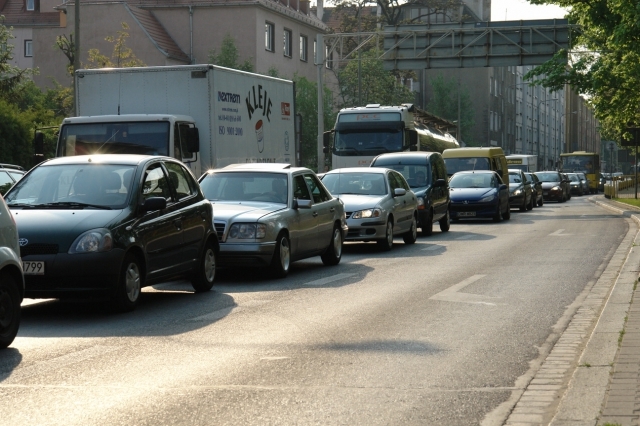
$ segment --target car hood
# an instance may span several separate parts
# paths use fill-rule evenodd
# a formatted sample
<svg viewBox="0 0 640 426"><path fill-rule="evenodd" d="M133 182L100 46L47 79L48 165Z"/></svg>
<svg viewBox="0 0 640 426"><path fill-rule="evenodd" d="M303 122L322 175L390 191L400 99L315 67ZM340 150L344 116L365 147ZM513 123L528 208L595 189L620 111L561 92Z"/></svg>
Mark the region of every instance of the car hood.
<svg viewBox="0 0 640 426"><path fill-rule="evenodd" d="M491 193L495 193L496 190L492 188L450 188L450 198L453 202L457 201L466 200L478 200L487 196L491 195Z"/></svg>
<svg viewBox="0 0 640 426"><path fill-rule="evenodd" d="M542 182L542 188L545 189L550 189L555 186L559 186L560 184L560 182Z"/></svg>
<svg viewBox="0 0 640 426"><path fill-rule="evenodd" d="M334 195L338 198L343 202L345 211L349 211L351 212L365 209L374 208L385 198L388 196L386 195L369 195L359 194L361 195L353 194L342 194L338 195Z"/></svg>
<svg viewBox="0 0 640 426"><path fill-rule="evenodd" d="M253 202L212 202L214 214L214 218L216 221L220 220L228 222L234 222L243 221L254 222L259 220L266 215L287 208L284 204L275 203Z"/></svg>
<svg viewBox="0 0 640 426"><path fill-rule="evenodd" d="M120 216L125 216L128 209L123 210L65 209L61 210L45 209L20 209L10 211L16 221L20 239L27 239L29 244L57 244L60 252L66 252L76 238L85 231L98 228L112 228Z"/></svg>

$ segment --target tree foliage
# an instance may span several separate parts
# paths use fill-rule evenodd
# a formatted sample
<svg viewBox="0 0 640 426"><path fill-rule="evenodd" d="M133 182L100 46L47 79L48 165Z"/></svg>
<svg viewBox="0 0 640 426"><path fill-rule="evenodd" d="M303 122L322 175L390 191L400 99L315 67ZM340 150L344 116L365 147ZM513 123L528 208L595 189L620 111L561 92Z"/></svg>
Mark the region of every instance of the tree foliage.
<svg viewBox="0 0 640 426"><path fill-rule="evenodd" d="M475 146L476 142L473 137L474 115L474 110L469 91L466 87L461 86L455 78L448 78L441 74L439 74L430 81L433 91L433 96L427 107L429 112L442 118L452 121L458 120L458 105L460 106L460 121L461 137L460 139L470 146ZM458 96L460 96L460 102L458 103Z"/></svg>
<svg viewBox="0 0 640 426"><path fill-rule="evenodd" d="M117 68L140 67L145 66L144 62L136 57L132 49L126 46L126 40L130 35L126 30L130 29L126 22L121 22L122 30L117 31L117 37L112 36L108 36L104 39L109 43L113 43L113 49L111 57L104 55L97 49L89 49L89 63L86 68Z"/></svg>
<svg viewBox="0 0 640 426"><path fill-rule="evenodd" d="M208 57L209 63L225 67L253 73L254 69L251 59L247 59L242 62L239 62L239 57L238 48L236 47L235 40L229 33L223 39L219 54L215 49L210 50Z"/></svg>
<svg viewBox="0 0 640 426"><path fill-rule="evenodd" d="M28 80L31 76L35 74L35 70L29 68L21 69L11 64L14 58L13 52L14 46L11 40L15 38L12 33L13 28L4 25L4 16L0 15L0 98L11 101L20 96L20 91L24 82Z"/></svg>
<svg viewBox="0 0 640 426"><path fill-rule="evenodd" d="M407 87L399 83L396 77L391 73L383 69L383 60L377 59L378 51L369 51L362 54L360 73L357 60L351 61L342 69L337 72L340 91L340 104L344 107L362 106L371 103L378 103L384 105L398 105L402 103L413 101L413 95Z"/></svg>
<svg viewBox="0 0 640 426"><path fill-rule="evenodd" d="M626 128L628 123L640 124L640 35L640 9L635 1L615 0L529 0L533 4L553 4L569 8L567 19L578 27L572 32L570 49L559 52L553 59L529 72L525 77L536 83L554 90L562 89L567 84L580 93L586 95L588 101L594 108L595 115L602 127L600 131L604 138L616 138Z"/></svg>
<svg viewBox="0 0 640 426"><path fill-rule="evenodd" d="M301 165L313 169L317 169L317 150L318 144L317 140L318 130L318 84L310 81L304 77L296 77L293 79L296 83L296 113L301 114L301 147L300 151ZM323 106L324 124L325 129L331 129L335 122L336 115L333 111L332 106L332 94L329 89L324 88Z"/></svg>

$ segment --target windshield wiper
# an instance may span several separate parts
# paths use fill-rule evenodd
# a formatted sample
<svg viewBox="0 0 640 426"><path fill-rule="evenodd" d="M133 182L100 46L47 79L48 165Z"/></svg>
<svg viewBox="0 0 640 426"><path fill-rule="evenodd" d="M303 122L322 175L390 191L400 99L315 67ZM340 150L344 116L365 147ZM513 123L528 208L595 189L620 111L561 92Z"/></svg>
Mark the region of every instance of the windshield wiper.
<svg viewBox="0 0 640 426"><path fill-rule="evenodd" d="M35 205L28 203L7 203L7 206L10 207L32 207Z"/></svg>
<svg viewBox="0 0 640 426"><path fill-rule="evenodd" d="M111 207L100 205L91 204L78 202L57 202L53 203L48 203L36 205L36 207L69 207L73 208L74 207L78 207L82 208L89 207L101 209L111 210Z"/></svg>

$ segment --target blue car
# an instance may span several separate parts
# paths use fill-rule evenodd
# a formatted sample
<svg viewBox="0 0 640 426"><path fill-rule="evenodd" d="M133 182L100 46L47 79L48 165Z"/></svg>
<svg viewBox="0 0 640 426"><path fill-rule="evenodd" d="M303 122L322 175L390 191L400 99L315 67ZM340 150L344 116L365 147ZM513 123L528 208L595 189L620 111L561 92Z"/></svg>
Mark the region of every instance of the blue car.
<svg viewBox="0 0 640 426"><path fill-rule="evenodd" d="M451 219L455 221L466 218L491 218L497 223L504 219L508 220L510 216L509 191L508 186L504 184L499 174L493 171L479 170L477 171L464 171L453 174L449 182L450 198L451 202L449 207Z"/></svg>

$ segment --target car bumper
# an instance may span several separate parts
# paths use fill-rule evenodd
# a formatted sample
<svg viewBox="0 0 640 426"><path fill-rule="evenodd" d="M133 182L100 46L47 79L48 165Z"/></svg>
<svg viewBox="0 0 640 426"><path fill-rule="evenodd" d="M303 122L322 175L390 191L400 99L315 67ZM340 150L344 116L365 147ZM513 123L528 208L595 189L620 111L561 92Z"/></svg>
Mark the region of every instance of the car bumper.
<svg viewBox="0 0 640 426"><path fill-rule="evenodd" d="M33 275L25 274L25 298L69 298L74 297L103 299L111 296L116 285L124 256L124 249L114 249L108 252L101 253L69 254L63 253L44 255L32 255L23 257L22 261L43 261L45 264L44 275Z"/></svg>
<svg viewBox="0 0 640 426"><path fill-rule="evenodd" d="M347 223L348 231L345 237L345 241L370 241L385 238L386 232L386 219L382 218L376 218L374 219L347 219Z"/></svg>
<svg viewBox="0 0 640 426"><path fill-rule="evenodd" d="M267 266L271 263L276 245L275 241L271 242L259 243L224 243L220 244L220 249L218 263L220 267L229 266L263 267Z"/></svg>
<svg viewBox="0 0 640 426"><path fill-rule="evenodd" d="M561 190L554 190L556 191L548 190L544 190L543 192L543 196L544 200L551 200L560 201L563 197L563 191Z"/></svg>
<svg viewBox="0 0 640 426"><path fill-rule="evenodd" d="M516 206L521 205L525 202L525 195L524 193L516 196L509 196L509 202L511 206L512 207Z"/></svg>
<svg viewBox="0 0 640 426"><path fill-rule="evenodd" d="M458 204L450 203L449 210L450 217L454 219L492 218L496 213L497 205L496 203L486 204Z"/></svg>

